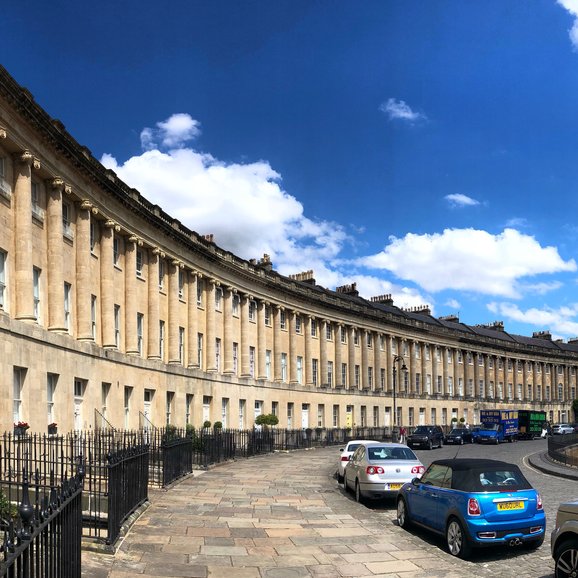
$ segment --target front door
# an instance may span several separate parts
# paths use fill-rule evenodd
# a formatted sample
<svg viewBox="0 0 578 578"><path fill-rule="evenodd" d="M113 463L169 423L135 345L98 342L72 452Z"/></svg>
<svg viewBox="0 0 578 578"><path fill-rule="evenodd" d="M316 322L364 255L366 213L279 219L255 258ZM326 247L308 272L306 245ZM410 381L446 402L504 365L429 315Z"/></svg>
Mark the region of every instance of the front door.
<svg viewBox="0 0 578 578"><path fill-rule="evenodd" d="M302 404L302 420L301 427L306 430L309 426L309 404Z"/></svg>

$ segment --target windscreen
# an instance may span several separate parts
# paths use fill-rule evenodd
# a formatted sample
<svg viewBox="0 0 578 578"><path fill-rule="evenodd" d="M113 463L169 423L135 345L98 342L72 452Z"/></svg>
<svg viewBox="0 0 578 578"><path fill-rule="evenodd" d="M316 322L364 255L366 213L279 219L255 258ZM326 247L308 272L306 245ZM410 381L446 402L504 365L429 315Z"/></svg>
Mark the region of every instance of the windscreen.
<svg viewBox="0 0 578 578"><path fill-rule="evenodd" d="M378 446L370 447L368 449L368 456L369 460L417 460L417 458L413 451L408 448L396 447Z"/></svg>

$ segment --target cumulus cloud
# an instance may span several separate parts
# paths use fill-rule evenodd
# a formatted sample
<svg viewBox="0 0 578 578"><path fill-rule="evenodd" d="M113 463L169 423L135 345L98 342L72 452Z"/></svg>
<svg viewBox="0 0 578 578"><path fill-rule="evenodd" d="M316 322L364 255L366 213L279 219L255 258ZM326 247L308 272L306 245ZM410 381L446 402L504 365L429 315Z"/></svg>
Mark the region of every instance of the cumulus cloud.
<svg viewBox="0 0 578 578"><path fill-rule="evenodd" d="M488 310L505 318L514 321L524 323L535 326L539 329L548 329L554 332L567 336L573 336L578 335L578 321L575 320L578 315L578 303L573 304L557 308L544 307L543 309L535 308L529 308L525 310L520 309L518 305L505 302L492 302L487 305Z"/></svg>
<svg viewBox="0 0 578 578"><path fill-rule="evenodd" d="M152 150L156 148L171 149L183 147L189 141L194 139L200 135L200 123L194 119L189 114L183 113L177 113L172 115L167 120L156 123L156 128L144 128L141 132L141 145L144 150Z"/></svg>
<svg viewBox="0 0 578 578"><path fill-rule="evenodd" d="M560 5L570 13L574 19L572 27L569 31L569 36L572 44L574 48L574 50L578 50L578 0L557 0L558 4Z"/></svg>
<svg viewBox="0 0 578 578"><path fill-rule="evenodd" d="M525 228L529 226L529 224L526 218L520 217L511 217L506 223L506 227L513 228Z"/></svg>
<svg viewBox="0 0 578 578"><path fill-rule="evenodd" d="M459 310L461 307L461 306L460 302L455 299L451 298L452 299L448 299L445 304L446 306L455 310Z"/></svg>
<svg viewBox="0 0 578 578"><path fill-rule="evenodd" d="M404 100L396 100L393 98L389 98L388 100L380 105L379 109L383 112L387 114L390 120L401 120L411 122L416 122L422 120L426 120L426 116L423 114L412 110L410 106Z"/></svg>
<svg viewBox="0 0 578 578"><path fill-rule="evenodd" d="M520 298L519 280L540 274L577 271L575 260L563 261L555 247L543 247L531 236L522 234L514 229L506 229L497 236L485 231L472 229L446 229L441 233L420 235L411 233L400 239L393 237L381 253L359 259L359 263L371 268L389 270L402 279L413 281L427 291L434 292L450 289L515 298Z"/></svg>
<svg viewBox="0 0 578 578"><path fill-rule="evenodd" d="M449 194L444 197L452 207L456 207L475 206L480 204L478 201L468 196L463 194L458 193L456 194Z"/></svg>
<svg viewBox="0 0 578 578"><path fill-rule="evenodd" d="M350 240L343 226L329 221L308 219L304 214L303 205L282 188L280 175L264 160L244 164L223 162L206 153L200 152L186 145L199 135L199 123L186 114L178 114L156 124L156 129L145 129L141 135L144 152L121 163L107 153L100 160L104 166L111 169L124 181L141 192L151 202L159 205L169 214L200 234L213 233L216 243L246 259L260 257L265 253L270 255L279 271L296 272L319 265L317 274L321 284L341 277L327 266Z"/></svg>

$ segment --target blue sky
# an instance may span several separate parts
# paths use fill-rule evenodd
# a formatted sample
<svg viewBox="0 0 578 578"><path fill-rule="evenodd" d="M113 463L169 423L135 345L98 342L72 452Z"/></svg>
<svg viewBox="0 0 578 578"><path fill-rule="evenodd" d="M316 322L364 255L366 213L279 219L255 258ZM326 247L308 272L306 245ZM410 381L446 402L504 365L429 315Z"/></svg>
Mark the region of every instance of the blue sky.
<svg viewBox="0 0 578 578"><path fill-rule="evenodd" d="M285 275L313 268L318 283L329 288L355 281L363 297L391 293L397 306L430 305L435 316L459 313L461 321L473 324L503 320L507 331L527 335L546 328L560 338L578 336L578 0L487 0L483 2L395 0L242 0L104 1L91 7L71 0L22 0L3 10L1 64L83 145L128 183L199 234L213 234L216 243L248 259L270 254L276 269Z"/></svg>

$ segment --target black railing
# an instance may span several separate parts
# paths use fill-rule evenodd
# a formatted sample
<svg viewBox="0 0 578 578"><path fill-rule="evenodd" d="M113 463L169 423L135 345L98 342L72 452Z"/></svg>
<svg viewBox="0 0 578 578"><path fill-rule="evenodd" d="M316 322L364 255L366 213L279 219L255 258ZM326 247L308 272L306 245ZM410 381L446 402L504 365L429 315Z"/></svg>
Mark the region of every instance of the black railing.
<svg viewBox="0 0 578 578"><path fill-rule="evenodd" d="M3 501L4 508L2 512L3 542L0 548L0 576L12 578L81 578L82 496L83 470L80 466L77 474L69 479L65 479L60 485L44 486L39 484L39 475L34 477L34 505L30 501L30 486L25 469L22 473L23 482L2 481L2 485L8 492L8 496L19 496L18 502L11 502L9 498Z"/></svg>
<svg viewBox="0 0 578 578"><path fill-rule="evenodd" d="M108 488L109 492L108 501L107 533L106 544L113 544L120 534L123 523L129 516L134 511L148 499L149 449L148 445L141 445L121 450L108 456Z"/></svg>
<svg viewBox="0 0 578 578"><path fill-rule="evenodd" d="M578 466L578 434L568 434L566 435L556 435L548 437L548 455L553 459L566 465L574 466Z"/></svg>

